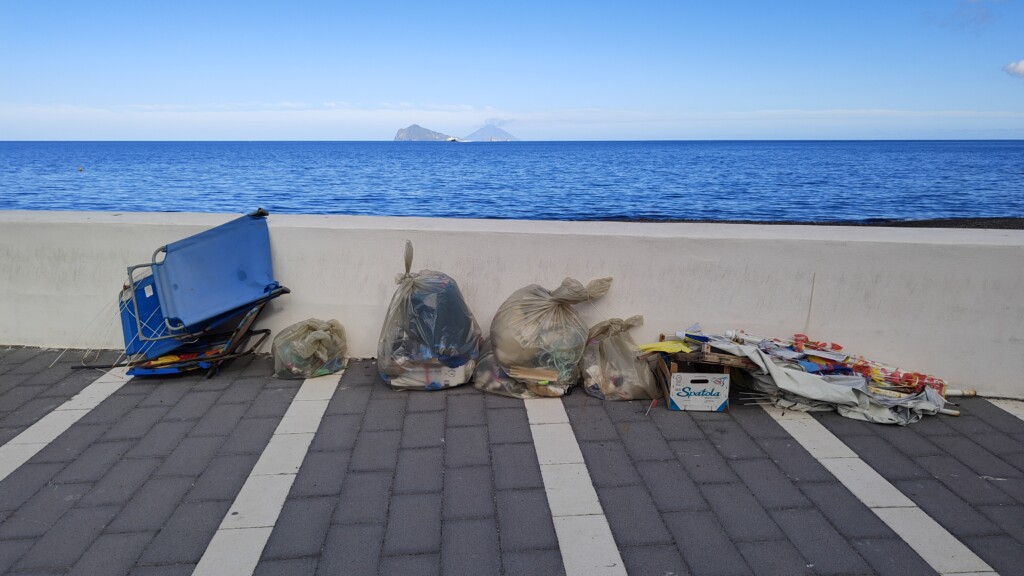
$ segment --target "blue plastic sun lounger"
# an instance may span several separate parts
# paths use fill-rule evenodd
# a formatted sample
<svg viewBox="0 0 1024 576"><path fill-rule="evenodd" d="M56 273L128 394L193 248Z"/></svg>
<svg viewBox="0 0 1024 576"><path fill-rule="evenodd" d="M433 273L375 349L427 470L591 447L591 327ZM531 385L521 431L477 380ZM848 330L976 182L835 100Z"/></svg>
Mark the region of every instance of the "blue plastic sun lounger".
<svg viewBox="0 0 1024 576"><path fill-rule="evenodd" d="M260 210L198 234L159 248L154 254L151 262L128 267L128 281L122 291L119 304L126 354L131 375L168 374L197 369L208 369L211 376L222 362L255 352L269 336L269 330L250 330L251 326L267 302L290 291L274 280L265 210ZM255 335L262 336L245 351L243 346Z"/></svg>

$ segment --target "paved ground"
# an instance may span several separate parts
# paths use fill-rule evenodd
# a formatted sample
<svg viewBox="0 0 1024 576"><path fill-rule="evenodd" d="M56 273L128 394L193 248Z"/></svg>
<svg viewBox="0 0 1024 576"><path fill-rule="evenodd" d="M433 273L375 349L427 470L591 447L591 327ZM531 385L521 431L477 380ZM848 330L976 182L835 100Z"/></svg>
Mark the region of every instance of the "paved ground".
<svg viewBox="0 0 1024 576"><path fill-rule="evenodd" d="M562 574L565 570L524 403L464 388L428 393L393 392L378 379L373 362L353 362L334 393L260 557L254 574L532 574ZM606 403L577 392L562 401L628 574L935 574L928 564L760 407L736 405L730 414L676 413L640 402ZM269 357L236 363L211 380L195 376L128 382L0 482L0 574L191 574L303 383L272 378ZM829 413L815 418L999 574L1024 574L1024 422L982 399L963 401L964 417L935 417L906 428L861 424ZM49 367L58 352L0 347L0 445L4 444L99 377L97 372L69 369L79 353Z"/></svg>

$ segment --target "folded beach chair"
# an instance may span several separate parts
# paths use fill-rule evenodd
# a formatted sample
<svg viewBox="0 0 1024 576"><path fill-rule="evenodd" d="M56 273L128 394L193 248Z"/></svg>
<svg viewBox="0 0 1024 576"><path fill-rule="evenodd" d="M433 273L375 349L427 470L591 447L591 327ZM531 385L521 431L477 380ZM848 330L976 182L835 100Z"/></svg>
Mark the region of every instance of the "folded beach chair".
<svg viewBox="0 0 1024 576"><path fill-rule="evenodd" d="M198 234L159 248L154 254L151 262L128 267L128 279L118 299L129 375L171 374L191 370L206 369L208 378L217 371L221 363L257 351L269 335L270 330L250 330L253 324L267 302L290 291L274 280L265 210L260 210ZM260 337L246 348L254 336Z"/></svg>

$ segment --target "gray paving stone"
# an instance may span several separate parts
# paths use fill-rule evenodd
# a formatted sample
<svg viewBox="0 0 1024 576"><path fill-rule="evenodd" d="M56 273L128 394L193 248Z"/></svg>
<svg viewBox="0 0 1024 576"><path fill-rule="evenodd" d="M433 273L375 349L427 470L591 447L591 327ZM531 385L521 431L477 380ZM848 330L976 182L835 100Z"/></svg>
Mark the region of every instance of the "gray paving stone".
<svg viewBox="0 0 1024 576"><path fill-rule="evenodd" d="M665 514L663 518L692 573L710 576L748 574L752 573L743 558L724 530L711 512L676 512Z"/></svg>
<svg viewBox="0 0 1024 576"><path fill-rule="evenodd" d="M64 463L45 463L35 464L30 462L21 466L0 483L0 510L16 510L28 500L64 467Z"/></svg>
<svg viewBox="0 0 1024 576"><path fill-rule="evenodd" d="M145 397L139 405L139 407L157 407L170 408L179 402L189 391L196 383L194 380L186 379L167 379L159 382L155 390Z"/></svg>
<svg viewBox="0 0 1024 576"><path fill-rule="evenodd" d="M869 465L890 481L914 479L929 479L930 474L901 452L897 450L885 440L877 436L851 436L842 440Z"/></svg>
<svg viewBox="0 0 1024 576"><path fill-rule="evenodd" d="M9 441L23 432L24 427L11 427L9 428L0 428L0 445L6 444Z"/></svg>
<svg viewBox="0 0 1024 576"><path fill-rule="evenodd" d="M446 394L442 393L424 393L420 394L414 393L410 393L407 401L406 410L410 413L421 412L444 411L446 406Z"/></svg>
<svg viewBox="0 0 1024 576"><path fill-rule="evenodd" d="M0 574L6 574L8 569L16 563L34 544L36 540L28 539L19 539L17 540L0 540Z"/></svg>
<svg viewBox="0 0 1024 576"><path fill-rule="evenodd" d="M94 442L106 432L110 425L106 424L80 425L76 424L63 433L51 443L44 448L32 458L32 462L38 463L43 462L70 462L76 458Z"/></svg>
<svg viewBox="0 0 1024 576"><path fill-rule="evenodd" d="M287 410L291 402L298 389L276 388L264 388L250 406L244 417L247 418L281 418Z"/></svg>
<svg viewBox="0 0 1024 576"><path fill-rule="evenodd" d="M142 400L144 396L124 393L122 387L121 391L117 392L101 402L98 406L86 414L78 421L78 425L89 424L112 424L117 422L136 407Z"/></svg>
<svg viewBox="0 0 1024 576"><path fill-rule="evenodd" d="M391 487L392 473L387 471L371 472L362 472L350 471L346 477L333 519L334 523L384 522L388 513L388 501Z"/></svg>
<svg viewBox="0 0 1024 576"><path fill-rule="evenodd" d="M963 411L982 419L989 425L1006 434L1017 433L1024 433L1024 422L1020 419L985 399L977 398L962 398L957 400Z"/></svg>
<svg viewBox="0 0 1024 576"><path fill-rule="evenodd" d="M812 415L815 418L833 433L841 439L845 441L847 437L860 436L873 436L874 432L873 428L877 425L844 417L835 412L813 412Z"/></svg>
<svg viewBox="0 0 1024 576"><path fill-rule="evenodd" d="M888 539L873 539L855 540L851 542L856 551L868 562L875 573L881 576L936 575L935 571L915 552L903 541L897 538Z"/></svg>
<svg viewBox="0 0 1024 576"><path fill-rule="evenodd" d="M57 397L65 401L81 391L98 378L95 374L82 374L79 370L69 374L58 382L46 389L40 396L43 397Z"/></svg>
<svg viewBox="0 0 1024 576"><path fill-rule="evenodd" d="M42 398L35 398L24 403L18 408L10 413L0 421L0 426L9 427L28 427L59 406L65 401L61 398L46 397Z"/></svg>
<svg viewBox="0 0 1024 576"><path fill-rule="evenodd" d="M188 437L182 440L154 474L158 476L179 476L198 477L205 469L207 465L214 457L227 438L223 436L205 436L201 437Z"/></svg>
<svg viewBox="0 0 1024 576"><path fill-rule="evenodd" d="M451 576L474 576L486 574L501 574L501 562L496 521L492 517L482 519L454 520L445 522L443 526L443 541L442 547L443 574Z"/></svg>
<svg viewBox="0 0 1024 576"><path fill-rule="evenodd" d="M138 562L142 565L165 564L194 564L201 558L221 521L232 503L227 501L188 502L181 504L146 548Z"/></svg>
<svg viewBox="0 0 1024 576"><path fill-rule="evenodd" d="M314 498L291 498L287 499L262 554L263 559L286 558L295 558L319 555L327 535L336 500L332 497L316 497Z"/></svg>
<svg viewBox="0 0 1024 576"><path fill-rule="evenodd" d="M639 484L641 480L639 475L621 443L615 442L581 442L580 447L594 486L619 486Z"/></svg>
<svg viewBox="0 0 1024 576"><path fill-rule="evenodd" d="M94 485L93 489L77 504L81 507L120 504L126 503L139 488L143 485L160 463L160 459L152 458L145 459L131 459L123 460L114 465L106 475Z"/></svg>
<svg viewBox="0 0 1024 576"><path fill-rule="evenodd" d="M469 395L453 396L448 398L447 409L447 425L450 429L452 427L475 426L483 426L487 424L485 414L484 401L482 393L475 395Z"/></svg>
<svg viewBox="0 0 1024 576"><path fill-rule="evenodd" d="M316 572L318 559L314 557L308 558L298 558L279 560L269 560L261 561L254 572L252 576L313 576Z"/></svg>
<svg viewBox="0 0 1024 576"><path fill-rule="evenodd" d="M98 537L75 564L69 574L84 576L122 576L128 574L146 546L153 537L153 533L126 533L124 534L104 534Z"/></svg>
<svg viewBox="0 0 1024 576"><path fill-rule="evenodd" d="M761 504L767 508L788 508L809 507L810 503L791 480L784 475L781 471L772 461L765 459L757 460L735 460L728 462L733 469Z"/></svg>
<svg viewBox="0 0 1024 576"><path fill-rule="evenodd" d="M216 401L218 405L238 403L243 404L251 404L264 389L266 379L262 377L245 377L234 381L230 386L226 388Z"/></svg>
<svg viewBox="0 0 1024 576"><path fill-rule="evenodd" d="M497 492L497 505L501 548L505 550L519 550L536 548L557 547L557 541L544 490L512 490Z"/></svg>
<svg viewBox="0 0 1024 576"><path fill-rule="evenodd" d="M347 471L350 458L350 452L308 452L302 464L291 489L290 495L295 497L336 495L340 493Z"/></svg>
<svg viewBox="0 0 1024 576"><path fill-rule="evenodd" d="M565 571L559 549L533 549L535 550L507 551L502 552L502 560L505 576L565 576Z"/></svg>
<svg viewBox="0 0 1024 576"><path fill-rule="evenodd" d="M402 433L401 447L406 448L444 447L445 429L445 412L430 412L428 413L411 413L406 416Z"/></svg>
<svg viewBox="0 0 1024 576"><path fill-rule="evenodd" d="M875 426L873 431L902 453L909 457L914 456L935 455L945 453L933 441L917 432L915 426Z"/></svg>
<svg viewBox="0 0 1024 576"><path fill-rule="evenodd" d="M948 417L944 420L948 426L953 429L964 435L971 436L978 434L994 434L1000 432L984 420L973 414L965 411L961 411L961 416L957 417Z"/></svg>
<svg viewBox="0 0 1024 576"><path fill-rule="evenodd" d="M618 441L619 437L612 421L605 412L601 405L587 406L581 409L568 409L567 413L578 442L591 441Z"/></svg>
<svg viewBox="0 0 1024 576"><path fill-rule="evenodd" d="M496 394L485 393L484 396L485 406L489 409L502 409L509 408L524 409L523 399L509 397Z"/></svg>
<svg viewBox="0 0 1024 576"><path fill-rule="evenodd" d="M448 429L445 439L445 468L486 465L490 464L490 457L488 449L488 441L487 428L483 426L465 427L453 429Z"/></svg>
<svg viewBox="0 0 1024 576"><path fill-rule="evenodd" d="M233 500L242 486L259 457L252 455L238 455L236 456L220 456L212 460L196 481L194 487L186 496L186 502L213 500Z"/></svg>
<svg viewBox="0 0 1024 576"><path fill-rule="evenodd" d="M233 431L248 409L248 404L225 404L212 406L192 429L189 435L193 437L200 436L227 436Z"/></svg>
<svg viewBox="0 0 1024 576"><path fill-rule="evenodd" d="M935 417L926 417L914 424L914 431L924 436L929 437L939 435L956 435L960 433L949 426L948 422L957 418L953 417L937 416Z"/></svg>
<svg viewBox="0 0 1024 576"><path fill-rule="evenodd" d="M770 514L789 539L819 574L835 574L870 573L870 568L851 546L828 522L817 510L771 510Z"/></svg>
<svg viewBox="0 0 1024 576"><path fill-rule="evenodd" d="M997 525L1005 532L1024 544L1024 506L1016 505L994 505L978 507L978 510Z"/></svg>
<svg viewBox="0 0 1024 576"><path fill-rule="evenodd" d="M42 569L67 570L78 560L113 518L117 511L117 507L74 508L63 516L20 560L15 566L15 570L25 571Z"/></svg>
<svg viewBox="0 0 1024 576"><path fill-rule="evenodd" d="M1024 456L1024 444L1007 434L1000 433L998 434L983 434L971 435L970 439L990 452L1001 457L1005 460L1007 456ZM1012 461L1008 461L1012 464L1020 471L1023 467Z"/></svg>
<svg viewBox="0 0 1024 576"><path fill-rule="evenodd" d="M723 483L738 482L739 478L728 465L725 460L711 443L705 440L698 441L672 441L670 445L691 478L697 483Z"/></svg>
<svg viewBox="0 0 1024 576"><path fill-rule="evenodd" d="M426 448L400 450L394 483L394 493L404 493L439 492L443 489L443 457L444 451L440 448Z"/></svg>
<svg viewBox="0 0 1024 576"><path fill-rule="evenodd" d="M221 454L261 454L269 441L280 421L278 418L243 418L234 429L226 441L222 443L219 452Z"/></svg>
<svg viewBox="0 0 1024 576"><path fill-rule="evenodd" d="M94 443L52 480L56 483L72 483L95 482L104 476L116 462L120 460L135 443L128 441Z"/></svg>
<svg viewBox="0 0 1024 576"><path fill-rule="evenodd" d="M837 482L828 483L802 483L800 487L802 492L839 532L849 539L892 538L896 535L881 519L841 484Z"/></svg>
<svg viewBox="0 0 1024 576"><path fill-rule="evenodd" d="M602 507L607 518L615 541L618 546L669 544L673 542L672 536L668 532L650 495L644 486L600 487L597 490Z"/></svg>
<svg viewBox="0 0 1024 576"><path fill-rule="evenodd" d="M318 576L333 576L341 574L377 574L380 553L384 536L384 523L377 524L360 524L334 525L330 527L317 570Z"/></svg>
<svg viewBox="0 0 1024 576"><path fill-rule="evenodd" d="M342 382L332 398L326 411L327 415L344 414L363 414L369 401L371 393L371 389L367 387L354 387L347 383L346 378L343 378Z"/></svg>
<svg viewBox="0 0 1024 576"><path fill-rule="evenodd" d="M134 495L128 503L107 527L107 532L129 532L158 531L175 510L193 484L192 478L150 478Z"/></svg>
<svg viewBox="0 0 1024 576"><path fill-rule="evenodd" d="M59 485L51 484L43 487L29 500L22 506L12 513L0 526L0 539L29 538L42 536L71 508L91 489L92 484L67 484Z"/></svg>
<svg viewBox="0 0 1024 576"><path fill-rule="evenodd" d="M309 450L314 451L352 451L361 425L361 417L357 415L334 415L323 418Z"/></svg>
<svg viewBox="0 0 1024 576"><path fill-rule="evenodd" d="M6 413L10 413L16 410L40 394L45 390L45 386L28 386L20 385L0 395L0 406L4 407Z"/></svg>
<svg viewBox="0 0 1024 576"><path fill-rule="evenodd" d="M894 483L897 488L911 499L925 512L957 537L998 534L1000 529L984 515L969 505L938 481L931 479L901 481Z"/></svg>
<svg viewBox="0 0 1024 576"><path fill-rule="evenodd" d="M1016 503L1013 499L1000 489L980 477L953 457L947 456L928 456L915 459L918 464L964 500L973 505L1002 504L1011 504Z"/></svg>
<svg viewBox="0 0 1024 576"><path fill-rule="evenodd" d="M740 542L736 545L756 576L784 576L805 574L810 575L817 574L813 564L809 564L792 544L785 540L775 541Z"/></svg>
<svg viewBox="0 0 1024 576"><path fill-rule="evenodd" d="M171 453L194 425L195 421L184 421L180 422L159 422L126 454L130 458L151 457L166 457Z"/></svg>
<svg viewBox="0 0 1024 576"><path fill-rule="evenodd" d="M531 442L530 444L508 444L492 446L494 481L495 487L500 490L509 489L543 488L543 480L534 446Z"/></svg>
<svg viewBox="0 0 1024 576"><path fill-rule="evenodd" d="M641 421L637 422L622 422L615 425L620 438L628 454L634 462L653 460L675 460L675 455L653 421Z"/></svg>
<svg viewBox="0 0 1024 576"><path fill-rule="evenodd" d="M387 556L382 558L380 566L380 576L432 576L440 574L439 559L439 554L420 554L419 555Z"/></svg>
<svg viewBox="0 0 1024 576"><path fill-rule="evenodd" d="M691 574L675 545L631 546L624 547L620 545L619 551L628 574L642 575L647 574L662 576L678 576Z"/></svg>
<svg viewBox="0 0 1024 576"><path fill-rule="evenodd" d="M759 444L773 462L791 479L798 482L826 482L833 481L834 477L813 457L797 442L791 438L787 439L766 438L757 440Z"/></svg>
<svg viewBox="0 0 1024 576"><path fill-rule="evenodd" d="M362 431L357 440L351 458L351 469L363 471L374 470L393 470L396 466L401 435L401 431L378 431L372 432Z"/></svg>
<svg viewBox="0 0 1024 576"><path fill-rule="evenodd" d="M164 417L165 420L198 420L210 409L222 393L214 391L199 392L193 391L180 400Z"/></svg>
<svg viewBox="0 0 1024 576"><path fill-rule="evenodd" d="M492 487L491 470L488 466L458 468L447 470L444 475L443 514L444 519L461 518L472 518L489 517L494 515L494 493Z"/></svg>
<svg viewBox="0 0 1024 576"><path fill-rule="evenodd" d="M653 498L656 506L660 511L665 512L688 510L707 510L708 506L696 484L694 484L678 461L667 462L643 462L637 463L636 467Z"/></svg>
<svg viewBox="0 0 1024 576"><path fill-rule="evenodd" d="M631 401L607 401L603 403L603 407L611 420L616 423L633 421L634 422L648 421L647 410L651 401L635 400Z"/></svg>
<svg viewBox="0 0 1024 576"><path fill-rule="evenodd" d="M368 403L363 422L363 431L394 430L401 430L405 414L405 408L406 398L374 398Z"/></svg>
<svg viewBox="0 0 1024 576"><path fill-rule="evenodd" d="M765 509L748 491L747 487L741 484L702 484L700 489L720 523L734 542L744 541L784 539L783 535Z"/></svg>
<svg viewBox="0 0 1024 576"><path fill-rule="evenodd" d="M1018 574L1024 564L1024 548L1017 540L1005 535L997 536L980 536L967 539L963 542L1000 574Z"/></svg>
<svg viewBox="0 0 1024 576"><path fill-rule="evenodd" d="M490 444L525 443L532 442L532 437L527 416L524 410L510 409L488 409L486 415L487 419L489 440Z"/></svg>
<svg viewBox="0 0 1024 576"><path fill-rule="evenodd" d="M766 455L741 426L731 420L722 419L713 421L702 421L697 423L704 432L707 438L718 450L721 455L728 459L740 459L765 458Z"/></svg>
<svg viewBox="0 0 1024 576"><path fill-rule="evenodd" d="M132 410L116 422L101 439L107 441L137 439L143 437L163 416L170 408L166 407L139 407Z"/></svg>
<svg viewBox="0 0 1024 576"><path fill-rule="evenodd" d="M757 405L745 405L734 403L730 405L730 414L734 422L740 425L751 438L758 439L769 438L786 439L791 437L764 409Z"/></svg>
<svg viewBox="0 0 1024 576"><path fill-rule="evenodd" d="M1009 478L1024 478L1024 473L990 452L970 438L959 436L942 436L933 439L934 443L979 475Z"/></svg>
<svg viewBox="0 0 1024 576"><path fill-rule="evenodd" d="M397 494L391 497L384 547L384 554L414 554L439 552L441 544L441 494Z"/></svg>

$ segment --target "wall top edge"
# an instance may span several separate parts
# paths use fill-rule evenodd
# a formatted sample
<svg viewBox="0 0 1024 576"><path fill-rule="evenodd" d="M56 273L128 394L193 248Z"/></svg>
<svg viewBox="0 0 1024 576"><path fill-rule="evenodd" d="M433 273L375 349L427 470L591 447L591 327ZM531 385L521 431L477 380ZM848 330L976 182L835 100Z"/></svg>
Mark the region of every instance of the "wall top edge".
<svg viewBox="0 0 1024 576"><path fill-rule="evenodd" d="M646 223L591 221L541 221L372 216L271 214L270 220L271 228L290 228L406 231L411 232L475 232L479 233L610 236L664 238L790 240L965 245L1024 246L1024 230L934 229L855 226L782 225L707 223ZM129 225L180 226L184 225L213 226L227 221L238 215L220 213L150 212L15 211L0 211L0 223L13 224Z"/></svg>

